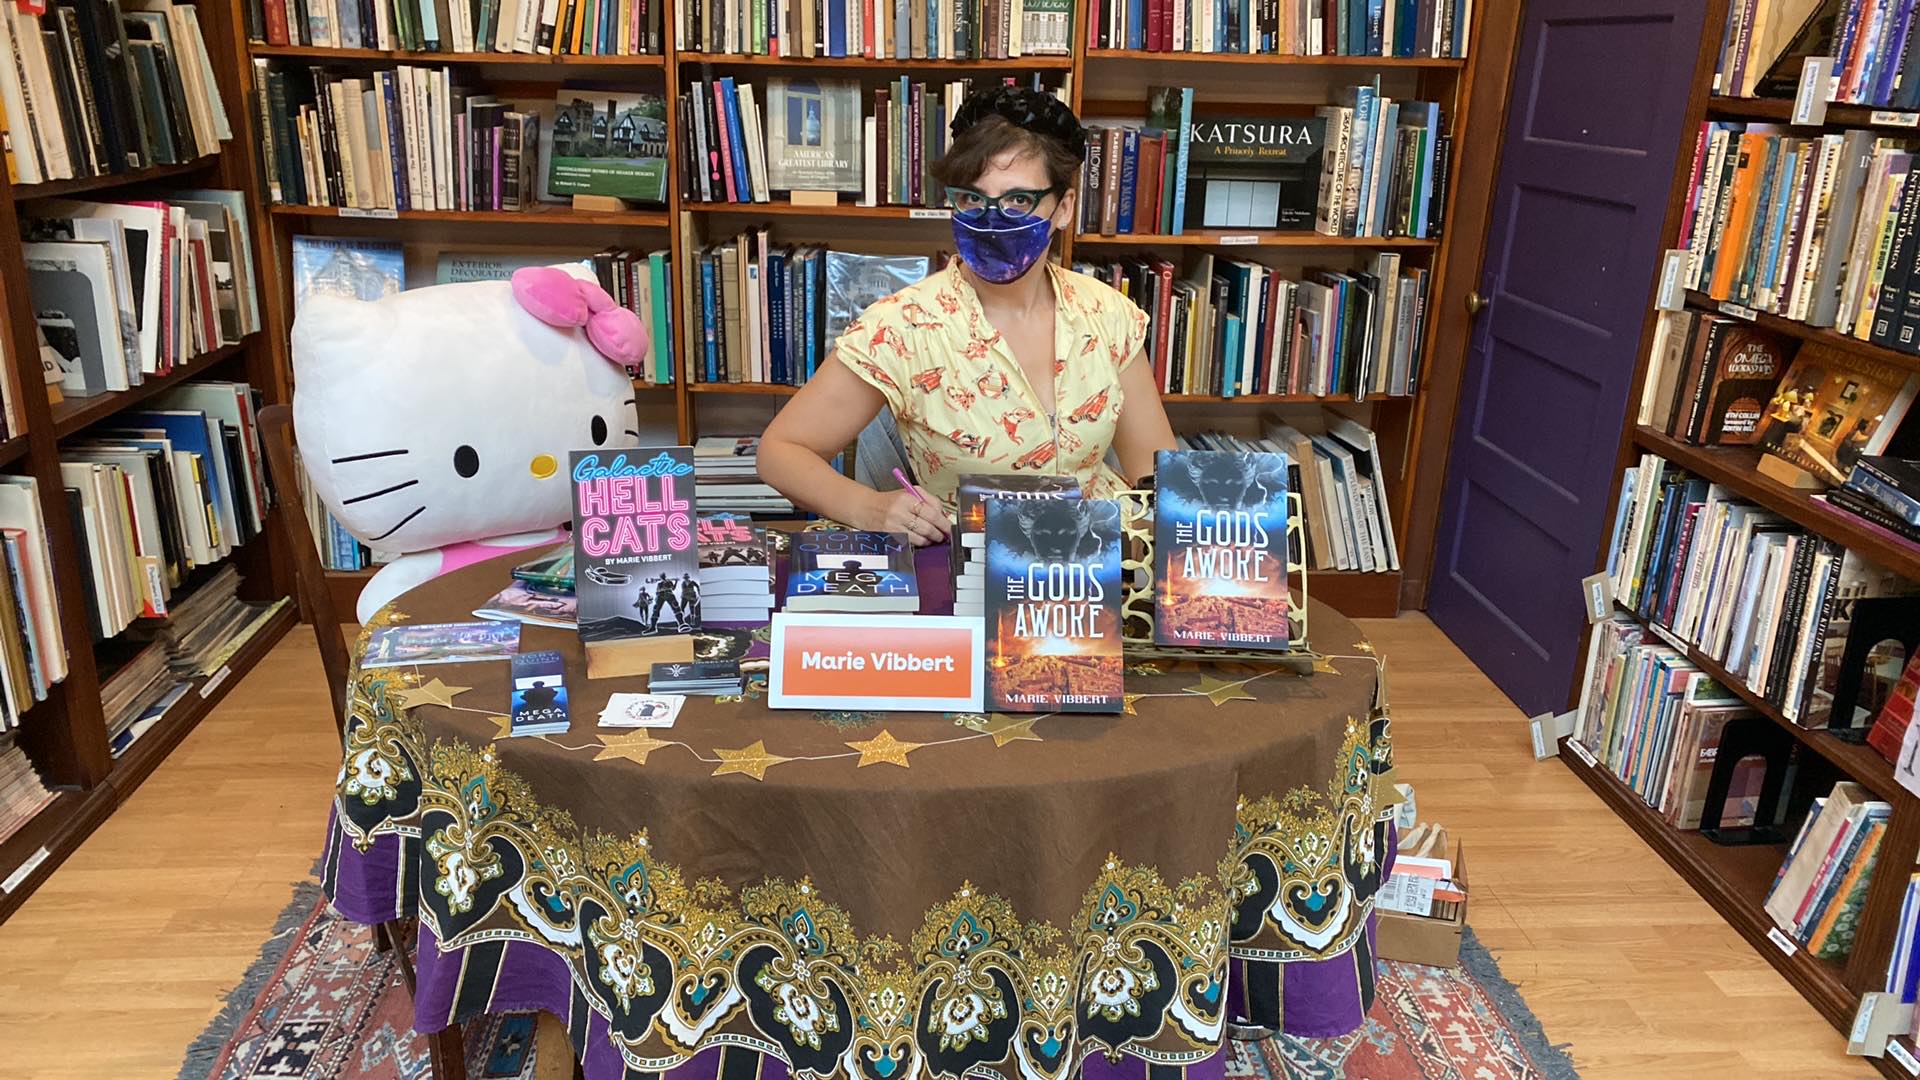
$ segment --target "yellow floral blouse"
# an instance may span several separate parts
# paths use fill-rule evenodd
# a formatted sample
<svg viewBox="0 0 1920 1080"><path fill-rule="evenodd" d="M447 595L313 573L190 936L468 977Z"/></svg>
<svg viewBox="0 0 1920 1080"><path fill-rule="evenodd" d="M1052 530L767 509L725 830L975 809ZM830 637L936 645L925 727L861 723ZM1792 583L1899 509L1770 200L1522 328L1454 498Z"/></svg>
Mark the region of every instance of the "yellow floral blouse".
<svg viewBox="0 0 1920 1080"><path fill-rule="evenodd" d="M953 512L959 477L979 473L1045 473L1075 476L1089 497L1109 497L1128 485L1104 462L1124 403L1118 375L1139 354L1147 332L1148 316L1114 288L1085 275L1047 263L1056 302L1054 403L1040 401L1009 347L990 324L955 258L942 270L868 307L837 339L834 349L841 362L885 397L910 456L917 483Z"/></svg>

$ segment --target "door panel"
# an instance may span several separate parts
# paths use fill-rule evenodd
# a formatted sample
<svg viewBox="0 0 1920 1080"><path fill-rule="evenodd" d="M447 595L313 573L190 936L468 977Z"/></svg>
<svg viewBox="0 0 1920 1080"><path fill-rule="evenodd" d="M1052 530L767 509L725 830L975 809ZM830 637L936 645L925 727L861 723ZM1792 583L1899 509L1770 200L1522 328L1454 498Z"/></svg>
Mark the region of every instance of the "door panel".
<svg viewBox="0 0 1920 1080"><path fill-rule="evenodd" d="M1561 708L1572 682L1584 620L1576 582L1589 572L1610 519L1607 499L1650 290L1703 27L1702 5L1684 0L1638 0L1596 17L1588 0L1533 0L1525 10L1479 290L1488 301L1473 327L1448 463L1428 606L1431 616L1510 697L1529 712Z"/></svg>

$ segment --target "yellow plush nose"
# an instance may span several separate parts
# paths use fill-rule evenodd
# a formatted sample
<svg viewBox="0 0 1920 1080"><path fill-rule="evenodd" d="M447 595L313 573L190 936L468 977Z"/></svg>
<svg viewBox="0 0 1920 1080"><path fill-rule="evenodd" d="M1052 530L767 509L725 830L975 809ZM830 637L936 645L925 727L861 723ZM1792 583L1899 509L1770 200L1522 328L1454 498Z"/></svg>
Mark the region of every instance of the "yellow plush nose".
<svg viewBox="0 0 1920 1080"><path fill-rule="evenodd" d="M530 463L530 472L536 479L545 479L553 475L557 469L557 462L553 456L546 454L541 454L534 457Z"/></svg>

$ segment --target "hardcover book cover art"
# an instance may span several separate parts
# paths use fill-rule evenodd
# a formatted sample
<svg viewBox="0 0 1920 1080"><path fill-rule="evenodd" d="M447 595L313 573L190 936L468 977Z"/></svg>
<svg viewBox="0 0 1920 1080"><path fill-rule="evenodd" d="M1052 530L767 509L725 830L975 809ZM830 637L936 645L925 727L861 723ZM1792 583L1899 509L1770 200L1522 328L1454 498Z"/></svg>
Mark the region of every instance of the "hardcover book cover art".
<svg viewBox="0 0 1920 1080"><path fill-rule="evenodd" d="M1857 459L1880 453L1900 425L1920 386L1920 375L1888 362L1841 350L1816 341L1803 342L1761 421L1758 441L1762 449L1832 486L1843 484Z"/></svg>
<svg viewBox="0 0 1920 1080"><path fill-rule="evenodd" d="M1289 646L1288 595L1286 566L1287 464L1284 454L1184 450L1159 452L1156 461L1155 534L1155 642L1164 645L1283 650Z"/></svg>
<svg viewBox="0 0 1920 1080"><path fill-rule="evenodd" d="M1725 329L1716 340L1717 355L1708 361L1715 365L1706 403L1707 410L1699 427L1702 445L1750 445L1760 439L1760 425L1767 412L1768 404L1786 366L1791 343L1781 336L1737 322Z"/></svg>
<svg viewBox="0 0 1920 1080"><path fill-rule="evenodd" d="M786 589L786 611L912 612L918 610L919 596L911 543L903 534L842 530L797 533L792 540L792 561Z"/></svg>
<svg viewBox="0 0 1920 1080"><path fill-rule="evenodd" d="M989 709L1013 712L1120 712L1124 703L1121 628L1121 514L1117 500L1033 499L1029 500L989 500L986 515L987 557L986 584L986 702Z"/></svg>
<svg viewBox="0 0 1920 1080"><path fill-rule="evenodd" d="M767 131L767 184L773 190L861 191L863 184L862 132L863 124L859 82L851 80L827 80L775 78L768 80Z"/></svg>
<svg viewBox="0 0 1920 1080"><path fill-rule="evenodd" d="M569 706L564 680L564 659L559 651L542 651L514 656L511 668L513 686L511 698L510 732L513 737L532 735L564 733L569 727Z"/></svg>
<svg viewBox="0 0 1920 1080"><path fill-rule="evenodd" d="M426 663L476 662L509 659L519 652L520 624L516 622L483 621L470 623L404 624L380 628L371 633L362 660L362 667L374 668Z"/></svg>
<svg viewBox="0 0 1920 1080"><path fill-rule="evenodd" d="M665 99L654 93L622 93L588 90L561 90L557 95L552 131L547 190L555 196L590 194L654 203L664 203L667 189L667 127Z"/></svg>
<svg viewBox="0 0 1920 1080"><path fill-rule="evenodd" d="M1318 198L1325 125L1325 117L1242 117L1192 117L1187 130L1188 179L1187 184L1187 228L1259 228L1285 230L1312 230Z"/></svg>
<svg viewBox="0 0 1920 1080"><path fill-rule="evenodd" d="M691 446L614 451L574 451L570 456L570 475L573 485L573 531L575 588L580 636L588 648L590 678L612 668L593 663L597 646L626 645L620 665L637 664L636 674L654 661L692 660L692 633L701 628Z"/></svg>
<svg viewBox="0 0 1920 1080"><path fill-rule="evenodd" d="M1035 499L1064 500L1077 499L1081 494L1078 480L1072 476L1043 474L971 474L960 477L956 492L958 524L960 534L983 534L986 527L986 503L996 499L1029 500Z"/></svg>
<svg viewBox="0 0 1920 1080"><path fill-rule="evenodd" d="M699 553L699 578L707 587L724 582L748 582L763 592L770 586L771 574L764 530L732 517L699 517L696 528Z"/></svg>

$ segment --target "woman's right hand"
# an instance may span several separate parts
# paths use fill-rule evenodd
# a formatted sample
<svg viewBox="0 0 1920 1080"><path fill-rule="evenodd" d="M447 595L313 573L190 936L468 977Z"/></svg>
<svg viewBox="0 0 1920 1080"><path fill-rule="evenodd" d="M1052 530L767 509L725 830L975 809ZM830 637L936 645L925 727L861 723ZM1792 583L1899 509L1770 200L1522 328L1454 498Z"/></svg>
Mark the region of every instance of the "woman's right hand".
<svg viewBox="0 0 1920 1080"><path fill-rule="evenodd" d="M927 546L946 539L950 530L949 522L939 503L924 501L905 489L872 493L860 515L862 520L850 523L860 530L907 534L915 546Z"/></svg>

